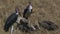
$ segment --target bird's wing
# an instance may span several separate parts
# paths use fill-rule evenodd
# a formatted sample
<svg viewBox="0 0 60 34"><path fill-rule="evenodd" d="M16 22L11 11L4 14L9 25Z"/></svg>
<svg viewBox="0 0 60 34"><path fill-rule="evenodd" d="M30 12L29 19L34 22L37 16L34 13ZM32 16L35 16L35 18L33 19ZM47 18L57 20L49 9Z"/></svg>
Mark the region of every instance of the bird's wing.
<svg viewBox="0 0 60 34"><path fill-rule="evenodd" d="M17 21L14 19L17 19L17 15L14 13L12 14L7 18L6 23L8 26L11 22L12 23L15 21L13 20ZM13 22L12 22L12 21L13 21Z"/></svg>

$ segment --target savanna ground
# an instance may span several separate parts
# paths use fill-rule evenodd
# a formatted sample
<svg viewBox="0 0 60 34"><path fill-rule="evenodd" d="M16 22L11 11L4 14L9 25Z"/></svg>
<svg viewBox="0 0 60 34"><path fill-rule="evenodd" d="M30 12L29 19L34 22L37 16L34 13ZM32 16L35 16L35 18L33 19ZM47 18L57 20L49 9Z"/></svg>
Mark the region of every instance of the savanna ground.
<svg viewBox="0 0 60 34"><path fill-rule="evenodd" d="M33 7L33 12L30 17L31 18L29 18L32 24L37 23L38 19L41 21L44 20L49 20L53 22L59 26L59 28L60 28L60 0L31 0ZM6 19L11 13L15 12L15 6L17 6L18 5L20 10L19 10L21 14L22 15L24 8L28 5L28 1L30 0L0 0L0 34L9 34L11 32L4 32L4 30L3 30ZM44 29L40 29L42 30L31 33L26 33L19 31L21 30L14 31L14 34L60 34L60 29L57 29L58 30L53 31L49 31Z"/></svg>

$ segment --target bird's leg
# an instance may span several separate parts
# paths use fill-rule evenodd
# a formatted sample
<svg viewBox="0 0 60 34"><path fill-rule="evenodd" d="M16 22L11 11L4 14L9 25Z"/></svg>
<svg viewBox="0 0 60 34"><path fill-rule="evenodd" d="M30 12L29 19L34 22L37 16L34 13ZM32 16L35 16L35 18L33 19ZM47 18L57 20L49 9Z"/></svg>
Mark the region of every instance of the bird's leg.
<svg viewBox="0 0 60 34"><path fill-rule="evenodd" d="M11 27L11 34L13 34L14 28L13 24Z"/></svg>

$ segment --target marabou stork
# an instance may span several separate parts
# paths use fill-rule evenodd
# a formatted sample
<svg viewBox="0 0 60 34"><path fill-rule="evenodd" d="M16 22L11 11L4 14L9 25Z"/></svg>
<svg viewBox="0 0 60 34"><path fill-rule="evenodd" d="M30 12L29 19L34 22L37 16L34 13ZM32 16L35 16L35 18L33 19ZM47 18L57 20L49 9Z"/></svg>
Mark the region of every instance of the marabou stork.
<svg viewBox="0 0 60 34"><path fill-rule="evenodd" d="M30 16L32 12L32 5L30 1L29 4L24 10L23 15L24 18L28 19L29 15Z"/></svg>
<svg viewBox="0 0 60 34"><path fill-rule="evenodd" d="M13 31L13 25L16 21L18 17L19 11L18 13L19 9L17 6L15 9L15 13L12 13L7 19L4 26L4 30L7 32L8 32L10 27L12 27L11 31L12 29Z"/></svg>

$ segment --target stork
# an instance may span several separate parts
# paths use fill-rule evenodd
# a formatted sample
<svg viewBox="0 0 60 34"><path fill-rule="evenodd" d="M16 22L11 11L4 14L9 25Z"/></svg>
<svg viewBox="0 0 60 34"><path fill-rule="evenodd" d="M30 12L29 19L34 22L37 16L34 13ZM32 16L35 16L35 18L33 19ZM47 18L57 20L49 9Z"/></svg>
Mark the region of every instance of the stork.
<svg viewBox="0 0 60 34"><path fill-rule="evenodd" d="M10 27L12 27L11 31L12 29L13 31L13 25L16 21L18 17L19 11L18 13L19 9L17 6L15 9L15 13L12 13L7 19L4 26L4 31L7 32L8 32Z"/></svg>
<svg viewBox="0 0 60 34"><path fill-rule="evenodd" d="M28 19L29 15L30 16L32 12L32 5L30 1L29 4L24 10L23 15L24 18Z"/></svg>

